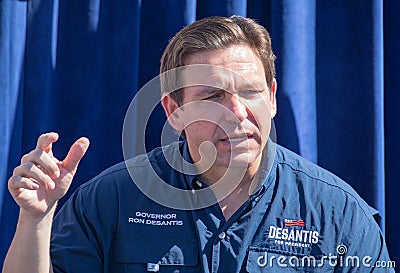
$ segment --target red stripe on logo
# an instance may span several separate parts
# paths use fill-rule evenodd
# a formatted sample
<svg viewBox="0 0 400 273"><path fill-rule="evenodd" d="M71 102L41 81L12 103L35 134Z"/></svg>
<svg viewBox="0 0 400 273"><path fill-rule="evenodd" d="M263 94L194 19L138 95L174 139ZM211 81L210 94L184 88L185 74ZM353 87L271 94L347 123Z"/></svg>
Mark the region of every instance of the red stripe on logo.
<svg viewBox="0 0 400 273"><path fill-rule="evenodd" d="M305 224L303 220L285 220L285 226L305 226Z"/></svg>

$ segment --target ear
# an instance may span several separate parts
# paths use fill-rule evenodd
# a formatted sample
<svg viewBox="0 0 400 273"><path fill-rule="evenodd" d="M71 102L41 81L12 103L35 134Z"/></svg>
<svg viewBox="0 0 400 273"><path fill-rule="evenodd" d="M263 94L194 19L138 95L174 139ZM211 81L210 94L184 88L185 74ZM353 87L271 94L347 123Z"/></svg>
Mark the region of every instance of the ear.
<svg viewBox="0 0 400 273"><path fill-rule="evenodd" d="M183 122L180 116L180 114L182 110L179 106L176 101L171 98L169 94L162 96L161 103L170 124L175 130L179 131L179 132L183 130L184 128Z"/></svg>
<svg viewBox="0 0 400 273"><path fill-rule="evenodd" d="M269 99L271 104L271 117L274 118L277 112L276 94L277 90L277 82L275 78L274 77L272 82Z"/></svg>

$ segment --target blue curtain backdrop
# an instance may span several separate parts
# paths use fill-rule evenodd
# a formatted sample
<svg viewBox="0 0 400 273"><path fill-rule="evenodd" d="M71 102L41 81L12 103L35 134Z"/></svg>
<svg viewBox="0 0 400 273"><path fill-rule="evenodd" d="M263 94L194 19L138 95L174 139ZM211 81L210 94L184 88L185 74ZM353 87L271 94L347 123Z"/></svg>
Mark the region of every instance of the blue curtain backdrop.
<svg viewBox="0 0 400 273"><path fill-rule="evenodd" d="M24 1L0 0L0 259L1 265L13 234L17 219L18 209L7 190L7 181L22 155L34 147L38 135L47 131L57 131L61 136L58 144L54 147L56 156L63 157L74 140L83 135L91 138L91 147L81 165L70 192L103 169L122 160L121 135L124 116L128 106L138 89L158 73L159 59L169 39L181 28L199 18L215 15L231 16L235 14L254 18L270 31L277 57L278 115L275 120L278 142L335 173L350 183L368 203L378 209L382 217L380 224L385 233L391 256L400 265L400 236L397 230L400 223L398 200L400 186L397 179L400 175L400 93L400 76L400 30L399 26L400 2L396 0L339 0L327 1L305 0L224 0L150 0L110 1L100 0L52 1L36 0ZM159 145L161 128L165 118L159 106L153 114L147 129L146 146L150 149Z"/></svg>

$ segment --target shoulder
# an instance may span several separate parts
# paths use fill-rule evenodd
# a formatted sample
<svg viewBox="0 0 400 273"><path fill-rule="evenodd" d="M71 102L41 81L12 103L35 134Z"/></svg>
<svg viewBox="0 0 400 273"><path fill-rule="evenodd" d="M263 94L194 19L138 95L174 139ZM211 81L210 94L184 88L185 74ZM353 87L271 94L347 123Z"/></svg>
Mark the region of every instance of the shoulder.
<svg viewBox="0 0 400 273"><path fill-rule="evenodd" d="M271 230L284 230L288 234L300 230L315 235L316 244L311 243L312 251L316 253L337 253L336 247L343 244L355 253L360 253L365 250L380 249L382 245L380 230L374 218L376 211L369 206L356 192L350 185L337 176L281 146L276 145L273 168L269 176L271 197L268 201L270 215L267 224ZM272 233L268 237L274 247L290 251L286 246L286 242L292 243L304 242L304 238L294 236L291 241L286 236L286 241L282 240L282 234ZM295 223L301 219L301 226ZM284 246L276 246L277 242ZM370 241L365 243L366 238Z"/></svg>
<svg viewBox="0 0 400 273"><path fill-rule="evenodd" d="M337 211L349 209L358 211L366 217L371 219L378 212L368 205L350 185L336 175L281 146L277 145L276 151L275 162L277 170L280 176L286 177L285 181L293 188L301 191L305 198L309 198L310 202L322 207L329 206Z"/></svg>
<svg viewBox="0 0 400 273"><path fill-rule="evenodd" d="M176 147L179 147L180 143L175 143L162 147L158 147L147 153L139 155L116 164L106 169L79 187L81 191L87 191L94 188L112 186L127 186L127 182L131 186L133 178L137 176L149 178L155 175L160 175L164 172L170 172L171 170L165 157L166 154L171 154Z"/></svg>

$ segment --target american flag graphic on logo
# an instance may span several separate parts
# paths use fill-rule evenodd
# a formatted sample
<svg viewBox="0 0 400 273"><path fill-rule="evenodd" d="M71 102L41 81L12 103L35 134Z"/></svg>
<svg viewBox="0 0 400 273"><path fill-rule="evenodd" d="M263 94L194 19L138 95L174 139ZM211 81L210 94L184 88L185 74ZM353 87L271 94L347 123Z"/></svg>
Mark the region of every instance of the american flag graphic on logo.
<svg viewBox="0 0 400 273"><path fill-rule="evenodd" d="M285 226L305 226L305 224L303 220L291 220L285 219Z"/></svg>

